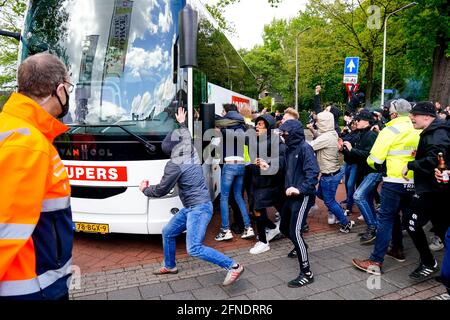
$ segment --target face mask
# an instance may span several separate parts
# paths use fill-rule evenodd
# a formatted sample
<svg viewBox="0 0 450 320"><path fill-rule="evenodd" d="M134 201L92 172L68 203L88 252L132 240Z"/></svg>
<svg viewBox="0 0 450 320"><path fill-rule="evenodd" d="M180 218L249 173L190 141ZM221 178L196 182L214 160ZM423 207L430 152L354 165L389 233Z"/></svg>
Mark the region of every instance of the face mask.
<svg viewBox="0 0 450 320"><path fill-rule="evenodd" d="M66 87L63 87L66 97L66 103L64 104L62 104L61 100L57 94L55 93L56 96L61 106L62 110L61 114L57 117L60 119L64 118L67 114L69 110L69 96L65 88Z"/></svg>

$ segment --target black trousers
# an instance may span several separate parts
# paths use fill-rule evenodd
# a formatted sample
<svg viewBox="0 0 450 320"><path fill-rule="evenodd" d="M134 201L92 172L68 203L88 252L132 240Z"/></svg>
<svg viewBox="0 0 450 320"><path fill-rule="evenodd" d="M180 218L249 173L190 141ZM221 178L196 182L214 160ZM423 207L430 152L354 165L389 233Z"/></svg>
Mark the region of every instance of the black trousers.
<svg viewBox="0 0 450 320"><path fill-rule="evenodd" d="M299 262L301 272L310 272L310 267L306 245L301 233L301 229L305 221L309 211L315 202L315 195L300 195L295 197L289 197L285 202L281 214L280 231L292 241L298 254L297 255Z"/></svg>
<svg viewBox="0 0 450 320"><path fill-rule="evenodd" d="M264 243L267 243L266 233L265 231L266 227L270 229L272 229L276 228L276 227L275 223L268 218L267 209L265 208L261 209L254 209L255 213L254 218L256 222L256 226L258 235L258 240ZM282 205L276 205L275 207L277 211L281 213L282 209Z"/></svg>
<svg viewBox="0 0 450 320"><path fill-rule="evenodd" d="M450 216L448 209L447 199L444 197L449 195L440 192L433 193L429 192L414 196L412 205L413 211L408 218L408 232L413 241L414 244L420 255L421 262L425 265L430 267L434 265L435 261L434 257L429 247L426 235L423 229L424 225L431 221L435 234L443 240L445 239L445 235L450 225Z"/></svg>

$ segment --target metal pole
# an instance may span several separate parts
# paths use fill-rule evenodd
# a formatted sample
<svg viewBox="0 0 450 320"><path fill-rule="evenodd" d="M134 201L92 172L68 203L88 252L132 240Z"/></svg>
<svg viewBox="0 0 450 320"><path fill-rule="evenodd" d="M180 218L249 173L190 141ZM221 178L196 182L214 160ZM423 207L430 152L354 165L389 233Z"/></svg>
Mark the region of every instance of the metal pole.
<svg viewBox="0 0 450 320"><path fill-rule="evenodd" d="M385 19L384 30L383 52L382 72L382 76L381 93L381 107L385 106L384 105L384 98L385 80L385 72L386 52L386 39L387 31L386 33L387 27L387 22L389 15L387 15Z"/></svg>
<svg viewBox="0 0 450 320"><path fill-rule="evenodd" d="M382 75L381 96L381 105L383 108L384 104L384 99L385 79L385 70L386 54L386 50L387 24L388 18L392 15L400 11L414 6L417 5L417 2L412 2L386 15L384 26L384 31L383 52L383 56Z"/></svg>
<svg viewBox="0 0 450 320"><path fill-rule="evenodd" d="M298 113L298 37L300 33L298 33L296 37L296 74L295 91L295 109Z"/></svg>

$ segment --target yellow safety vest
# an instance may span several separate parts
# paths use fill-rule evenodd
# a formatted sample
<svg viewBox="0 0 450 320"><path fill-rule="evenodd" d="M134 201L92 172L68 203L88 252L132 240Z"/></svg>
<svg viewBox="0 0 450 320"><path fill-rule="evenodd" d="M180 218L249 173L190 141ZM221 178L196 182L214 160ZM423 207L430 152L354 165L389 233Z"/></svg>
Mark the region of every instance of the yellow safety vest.
<svg viewBox="0 0 450 320"><path fill-rule="evenodd" d="M367 162L371 168L375 168L375 164L382 165L386 160L386 166L387 170L386 177L383 177L383 181L395 183L413 183L414 179L413 172L409 170L408 174L409 182L402 177L402 172L407 163L415 159L415 155L420 138L421 130L415 130L412 123L408 116L404 116L395 119L386 124L386 126L379 134L370 152Z"/></svg>

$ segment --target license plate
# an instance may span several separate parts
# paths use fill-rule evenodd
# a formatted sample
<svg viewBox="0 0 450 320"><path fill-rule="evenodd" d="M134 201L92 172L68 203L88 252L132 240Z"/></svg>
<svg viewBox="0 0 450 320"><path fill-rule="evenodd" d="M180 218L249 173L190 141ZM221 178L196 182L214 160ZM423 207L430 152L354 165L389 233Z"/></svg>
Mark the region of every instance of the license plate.
<svg viewBox="0 0 450 320"><path fill-rule="evenodd" d="M109 233L109 225L107 224L99 224L89 223L75 222L75 231L80 232L99 233Z"/></svg>

